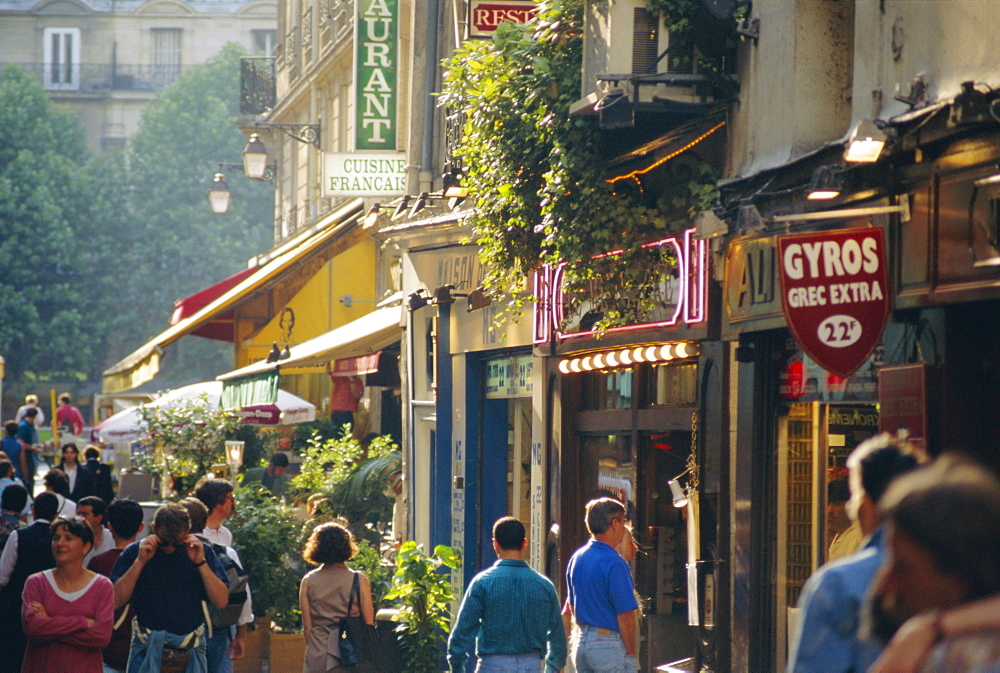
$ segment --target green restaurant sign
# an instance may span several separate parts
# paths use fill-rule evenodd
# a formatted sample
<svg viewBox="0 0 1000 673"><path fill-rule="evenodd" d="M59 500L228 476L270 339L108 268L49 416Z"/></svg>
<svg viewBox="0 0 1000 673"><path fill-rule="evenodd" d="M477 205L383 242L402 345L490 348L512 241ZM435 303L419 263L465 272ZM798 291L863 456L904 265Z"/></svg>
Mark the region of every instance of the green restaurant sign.
<svg viewBox="0 0 1000 673"><path fill-rule="evenodd" d="M395 150L397 130L398 70L399 0L357 0L355 75L356 138L355 150Z"/></svg>

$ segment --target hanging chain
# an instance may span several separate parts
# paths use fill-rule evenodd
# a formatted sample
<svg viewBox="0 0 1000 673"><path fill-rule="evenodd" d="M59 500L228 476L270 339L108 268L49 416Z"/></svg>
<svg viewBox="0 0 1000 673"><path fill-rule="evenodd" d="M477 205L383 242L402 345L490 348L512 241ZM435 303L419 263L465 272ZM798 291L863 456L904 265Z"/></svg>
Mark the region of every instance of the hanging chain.
<svg viewBox="0 0 1000 673"><path fill-rule="evenodd" d="M698 411L693 411L691 417L691 443L690 452L687 458L686 466L688 473L688 485L691 490L697 491L699 484L699 477L697 459L698 433Z"/></svg>

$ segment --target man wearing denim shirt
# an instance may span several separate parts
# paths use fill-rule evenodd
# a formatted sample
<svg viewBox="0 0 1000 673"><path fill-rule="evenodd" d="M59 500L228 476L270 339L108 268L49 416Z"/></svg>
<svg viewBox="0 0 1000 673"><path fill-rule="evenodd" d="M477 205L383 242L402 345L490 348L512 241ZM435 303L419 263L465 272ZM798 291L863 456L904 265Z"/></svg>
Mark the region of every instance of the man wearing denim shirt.
<svg viewBox="0 0 1000 673"><path fill-rule="evenodd" d="M787 673L842 673L867 671L881 652L881 643L859 638L858 630L861 607L868 589L886 554L882 528L878 528L877 504L894 478L917 467L918 460L904 439L884 433L861 443L848 458L851 499L848 504L849 515L858 521L865 539L862 550L825 565L816 571L806 583L799 600L801 615L799 631L793 635Z"/></svg>
<svg viewBox="0 0 1000 673"><path fill-rule="evenodd" d="M499 559L494 565L474 577L465 595L448 642L448 662L452 673L464 671L470 647L475 640L479 662L476 670L483 673L538 673L544 656L546 672L561 671L566 660L566 640L557 596L550 580L530 568L522 558L526 542L524 525L515 518L505 517L498 520L493 526L493 546Z"/></svg>
<svg viewBox="0 0 1000 673"><path fill-rule="evenodd" d="M633 673L637 672L635 639L637 603L634 592L634 584L628 564L614 548L621 543L627 530L625 509L622 503L612 498L599 498L587 503L585 521L592 538L572 556L567 567L568 596L563 614L574 617L580 629L579 639L574 643L572 657L577 673Z"/></svg>

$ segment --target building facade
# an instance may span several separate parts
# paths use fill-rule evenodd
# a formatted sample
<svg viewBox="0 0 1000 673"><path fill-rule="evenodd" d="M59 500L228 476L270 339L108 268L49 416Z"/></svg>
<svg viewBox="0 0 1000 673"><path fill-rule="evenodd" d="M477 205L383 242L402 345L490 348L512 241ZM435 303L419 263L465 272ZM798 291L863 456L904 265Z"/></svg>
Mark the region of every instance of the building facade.
<svg viewBox="0 0 1000 673"><path fill-rule="evenodd" d="M237 42L250 54L272 56L276 42L276 2L272 0L221 2L184 2L180 0L96 0L10 0L0 4L0 64L16 63L38 76L56 103L80 117L89 147L96 152L122 147L139 125L141 110L155 95L187 69L212 57L228 42Z"/></svg>

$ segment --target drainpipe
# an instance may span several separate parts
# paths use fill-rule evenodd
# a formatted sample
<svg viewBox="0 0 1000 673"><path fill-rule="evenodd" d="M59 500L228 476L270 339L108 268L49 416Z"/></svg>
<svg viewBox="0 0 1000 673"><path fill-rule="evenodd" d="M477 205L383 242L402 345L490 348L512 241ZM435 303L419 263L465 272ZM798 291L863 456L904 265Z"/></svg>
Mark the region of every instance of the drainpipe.
<svg viewBox="0 0 1000 673"><path fill-rule="evenodd" d="M452 455L451 457L453 405L452 360L450 344L450 317L452 304L454 300L446 289L447 301L438 291L438 315L435 382L436 388L436 442L434 458L432 465L432 514L431 545L451 545Z"/></svg>
<svg viewBox="0 0 1000 673"><path fill-rule="evenodd" d="M433 192L433 145L435 113L436 104L433 95L437 89L440 0L426 0L427 13L425 65L425 82L420 174L418 178L420 186L420 192Z"/></svg>

